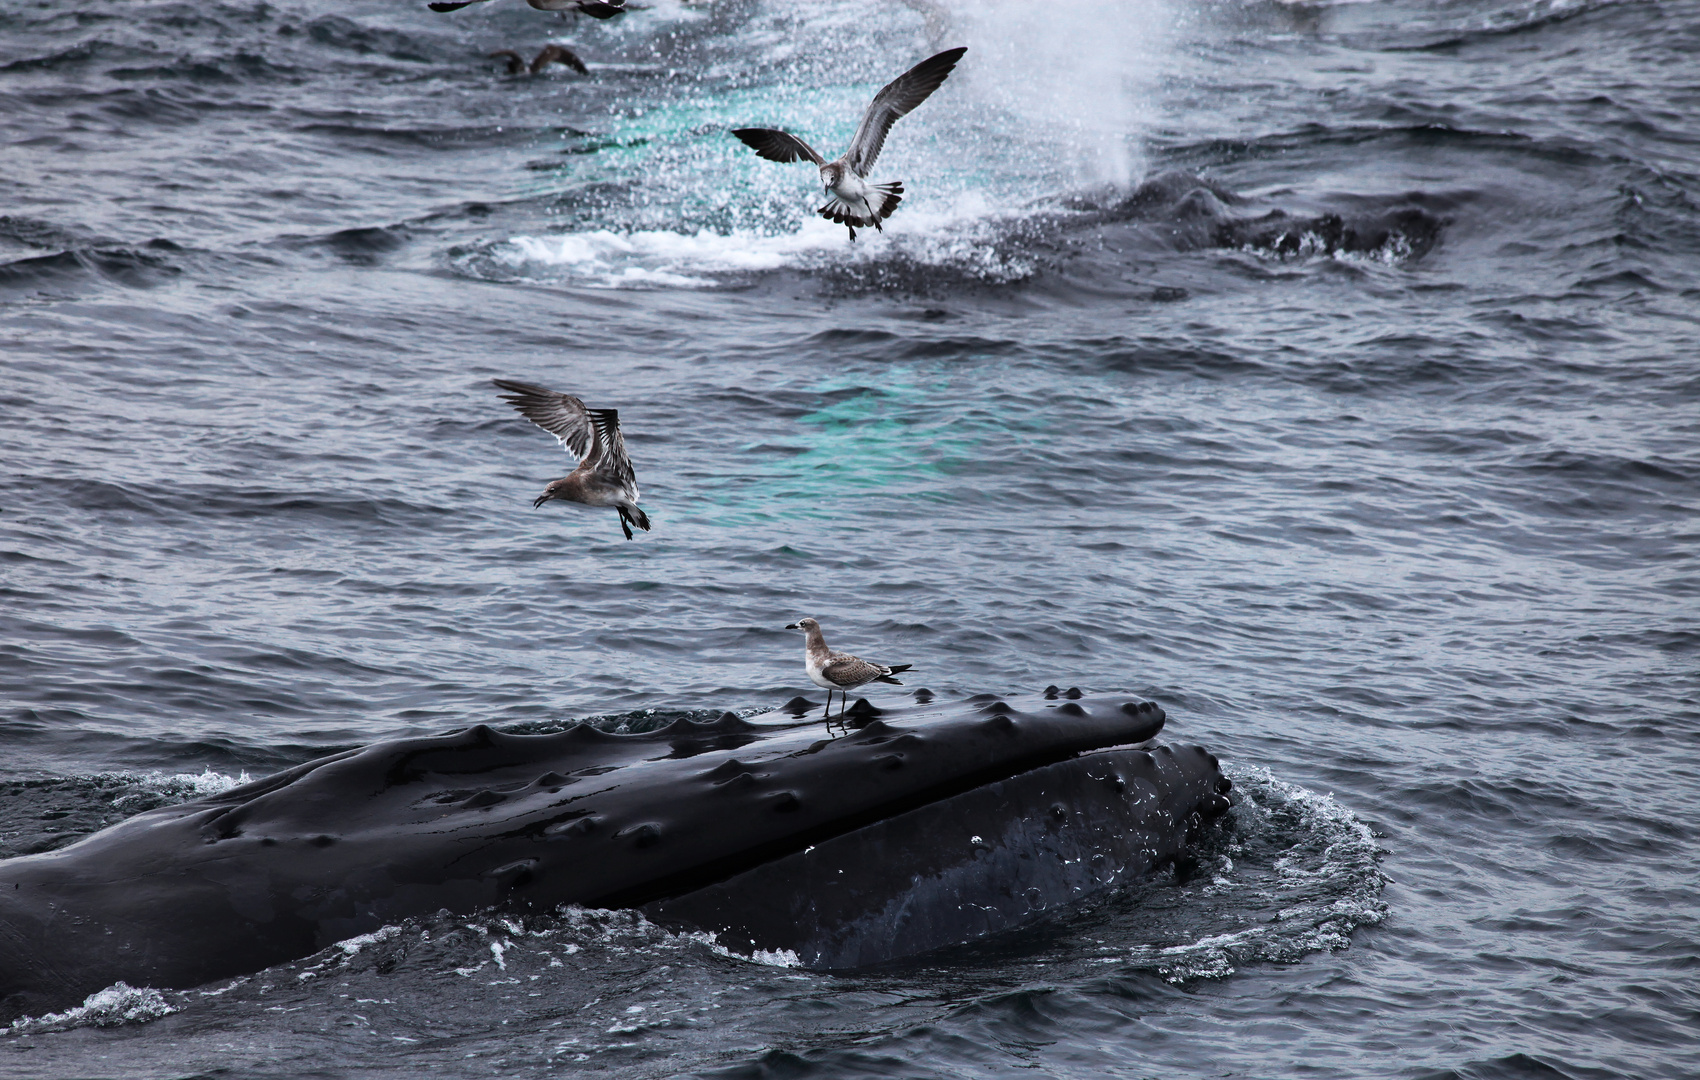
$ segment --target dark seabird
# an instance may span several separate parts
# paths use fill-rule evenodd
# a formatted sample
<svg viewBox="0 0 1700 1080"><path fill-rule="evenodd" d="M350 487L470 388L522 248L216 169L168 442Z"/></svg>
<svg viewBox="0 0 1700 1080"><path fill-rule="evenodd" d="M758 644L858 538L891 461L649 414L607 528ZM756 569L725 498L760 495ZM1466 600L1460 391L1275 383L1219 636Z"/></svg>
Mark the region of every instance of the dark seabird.
<svg viewBox="0 0 1700 1080"><path fill-rule="evenodd" d="M544 11L575 11L600 19L607 19L626 12L625 0L526 0L530 7ZM450 12L487 0L440 0L427 5L431 10L439 12Z"/></svg>
<svg viewBox="0 0 1700 1080"><path fill-rule="evenodd" d="M648 532L652 528L645 512L637 505L639 494L615 409L588 409L579 398L529 384L496 378L496 385L509 393L502 396L522 415L558 438L564 449L580 460L572 474L548 484L543 494L534 501L535 508L554 498L593 507L608 507L617 509L626 539L633 539L632 524Z"/></svg>
<svg viewBox="0 0 1700 1080"><path fill-rule="evenodd" d="M541 73L550 63L560 63L581 74L589 75L588 69L582 60L570 50L558 44L551 44L542 49L529 65L529 73L534 74ZM506 74L515 75L528 71L527 66L520 54L512 50L499 50L489 54L491 58L507 57Z"/></svg>
<svg viewBox="0 0 1700 1080"><path fill-rule="evenodd" d="M908 670L913 666L908 664L888 666L870 662L850 654L835 652L827 647L817 621L812 618L803 618L796 623L787 625L785 629L802 629L805 634L805 671L813 683L828 690L826 711L829 716L831 692L838 689L844 696L841 700L841 717L847 700L847 692L873 681L903 685L894 675Z"/></svg>
<svg viewBox="0 0 1700 1080"><path fill-rule="evenodd" d="M881 229L881 222L896 210L904 192L901 181L872 186L865 181L894 122L914 109L942 84L967 49L962 46L941 52L919 63L877 92L843 157L828 163L802 139L781 130L753 128L735 129L732 133L766 159L786 163L807 159L818 166L821 180L831 200L817 212L823 217L848 227L853 242L857 226Z"/></svg>

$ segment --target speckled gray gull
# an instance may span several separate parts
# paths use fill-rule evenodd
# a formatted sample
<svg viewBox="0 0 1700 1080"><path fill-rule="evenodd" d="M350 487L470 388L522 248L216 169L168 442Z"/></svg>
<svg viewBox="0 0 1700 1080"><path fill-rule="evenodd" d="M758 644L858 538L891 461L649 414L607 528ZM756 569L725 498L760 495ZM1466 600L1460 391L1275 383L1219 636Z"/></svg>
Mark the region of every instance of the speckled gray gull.
<svg viewBox="0 0 1700 1080"><path fill-rule="evenodd" d="M525 383L495 378L495 385L508 393L502 397L530 421L557 437L565 450L580 460L577 468L566 477L552 481L534 502L534 508L554 499L596 508L616 508L626 539L633 539L632 524L648 532L652 526L644 511L637 505L639 493L615 409L588 409L580 398Z"/></svg>
<svg viewBox="0 0 1700 1080"><path fill-rule="evenodd" d="M845 709L848 692L871 682L879 682L902 685L893 675L909 670L913 666L908 664L889 666L867 661L853 655L833 651L827 646L817 620L804 617L796 623L786 625L786 629L801 629L805 634L805 671L812 682L828 691L825 715L830 715L831 692L837 689L841 694L841 717Z"/></svg>
<svg viewBox="0 0 1700 1080"><path fill-rule="evenodd" d="M902 200L904 189L901 181L871 185L866 179L894 122L914 109L942 84L967 49L960 47L940 52L914 66L878 91L863 117L845 154L830 163L799 137L777 129L743 128L731 132L764 158L783 163L809 160L819 168L821 182L831 199L817 211L821 216L847 227L853 242L857 226L882 230L881 222L892 214Z"/></svg>
<svg viewBox="0 0 1700 1080"><path fill-rule="evenodd" d="M524 73L539 74L552 63L558 63L568 67L580 74L589 75L588 69L580 57L569 49L559 44L551 44L544 47L531 62L528 67L522 56L514 50L498 50L488 54L492 58L507 58L506 74L515 75Z"/></svg>

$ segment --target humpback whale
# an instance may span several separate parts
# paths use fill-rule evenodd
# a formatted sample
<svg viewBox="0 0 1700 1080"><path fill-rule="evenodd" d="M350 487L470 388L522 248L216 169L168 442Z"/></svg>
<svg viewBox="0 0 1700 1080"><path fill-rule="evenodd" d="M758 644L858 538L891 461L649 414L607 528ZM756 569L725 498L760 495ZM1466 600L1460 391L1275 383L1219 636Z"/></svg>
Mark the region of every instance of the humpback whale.
<svg viewBox="0 0 1700 1080"><path fill-rule="evenodd" d="M1082 699L981 697L878 711L861 699L848 711L855 730L834 739L786 714L675 723L644 734L611 734L582 723L555 734L513 735L480 725L446 735L397 739L323 757L220 794L139 814L57 851L0 861L0 1019L64 1008L115 982L185 989L291 960L393 922L439 912L548 912L561 905L639 909L662 927L712 932L733 949L789 950L807 965L830 971L893 961L1023 924L1086 895L1161 869L1183 854L1190 833L1227 809L1229 783L1203 748L1151 744L1165 720L1156 704Z"/></svg>

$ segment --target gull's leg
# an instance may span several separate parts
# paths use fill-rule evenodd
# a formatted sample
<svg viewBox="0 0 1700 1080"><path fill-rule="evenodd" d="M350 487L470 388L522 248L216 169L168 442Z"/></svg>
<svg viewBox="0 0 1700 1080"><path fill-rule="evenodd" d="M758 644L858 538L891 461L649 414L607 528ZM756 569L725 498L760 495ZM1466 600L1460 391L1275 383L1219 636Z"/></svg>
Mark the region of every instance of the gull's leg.
<svg viewBox="0 0 1700 1080"><path fill-rule="evenodd" d="M883 228L879 218L868 201L866 196L864 196L864 205L868 212L870 218L873 222L876 230L883 233Z"/></svg>

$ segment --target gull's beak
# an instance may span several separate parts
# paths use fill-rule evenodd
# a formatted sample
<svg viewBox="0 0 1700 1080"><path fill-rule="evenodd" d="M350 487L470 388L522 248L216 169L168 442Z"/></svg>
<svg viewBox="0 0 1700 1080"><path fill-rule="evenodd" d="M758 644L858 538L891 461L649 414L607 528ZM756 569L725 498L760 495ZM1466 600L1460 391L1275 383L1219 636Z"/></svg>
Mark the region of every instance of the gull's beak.
<svg viewBox="0 0 1700 1080"><path fill-rule="evenodd" d="M798 629L800 628L799 624L793 623L785 626L785 629Z"/></svg>

